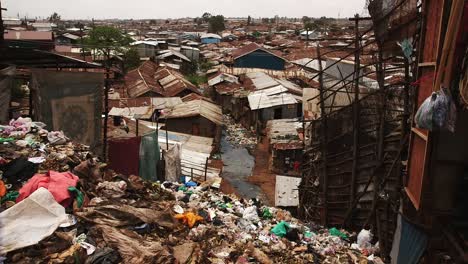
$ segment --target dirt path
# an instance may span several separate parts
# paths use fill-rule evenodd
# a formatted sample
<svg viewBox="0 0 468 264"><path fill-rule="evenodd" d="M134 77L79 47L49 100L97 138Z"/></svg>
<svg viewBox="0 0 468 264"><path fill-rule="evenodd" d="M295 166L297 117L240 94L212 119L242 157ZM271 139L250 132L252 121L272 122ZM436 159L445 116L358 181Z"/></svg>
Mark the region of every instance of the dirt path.
<svg viewBox="0 0 468 264"><path fill-rule="evenodd" d="M262 141L258 143L255 153L255 165L252 174L248 179L248 181L257 185L261 188L263 192L266 196L269 205L274 205L275 193L276 175L269 172L269 154L268 147L269 149L268 140L265 136Z"/></svg>

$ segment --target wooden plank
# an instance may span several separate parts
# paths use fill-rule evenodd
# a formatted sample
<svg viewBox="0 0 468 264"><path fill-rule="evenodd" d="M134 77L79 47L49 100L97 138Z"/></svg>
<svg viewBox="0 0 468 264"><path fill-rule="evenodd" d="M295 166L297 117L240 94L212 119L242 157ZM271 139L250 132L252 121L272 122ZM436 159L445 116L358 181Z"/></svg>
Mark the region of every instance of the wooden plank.
<svg viewBox="0 0 468 264"><path fill-rule="evenodd" d="M412 126L411 130L414 134L420 137L426 141L428 140L428 132L419 128L413 127Z"/></svg>
<svg viewBox="0 0 468 264"><path fill-rule="evenodd" d="M422 62L424 63L420 63L419 62L418 67L434 67L436 66L436 62Z"/></svg>

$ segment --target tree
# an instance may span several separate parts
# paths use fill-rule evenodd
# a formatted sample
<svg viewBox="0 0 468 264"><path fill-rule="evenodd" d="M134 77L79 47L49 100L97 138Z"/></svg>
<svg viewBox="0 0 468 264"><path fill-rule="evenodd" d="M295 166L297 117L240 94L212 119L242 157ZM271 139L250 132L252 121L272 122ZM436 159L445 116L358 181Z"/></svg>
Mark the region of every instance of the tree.
<svg viewBox="0 0 468 264"><path fill-rule="evenodd" d="M214 16L210 17L209 21L209 25L208 30L210 33L217 33L225 29L225 24L224 16L220 15L216 15L218 16Z"/></svg>
<svg viewBox="0 0 468 264"><path fill-rule="evenodd" d="M209 23L210 19L212 16L210 13L206 12L202 15L202 18L205 23Z"/></svg>
<svg viewBox="0 0 468 264"><path fill-rule="evenodd" d="M317 29L316 25L314 24L316 23L308 22L304 24L304 29L307 31L312 31Z"/></svg>
<svg viewBox="0 0 468 264"><path fill-rule="evenodd" d="M128 71L136 68L141 65L140 57L138 52L135 48L131 48L125 52L124 59L124 63L125 71Z"/></svg>
<svg viewBox="0 0 468 264"><path fill-rule="evenodd" d="M251 24L251 16L249 15L247 19L247 26L250 26Z"/></svg>
<svg viewBox="0 0 468 264"><path fill-rule="evenodd" d="M311 22L311 18L307 16L303 16L302 19L303 24L306 25L306 24Z"/></svg>
<svg viewBox="0 0 468 264"><path fill-rule="evenodd" d="M113 52L116 53L123 54L126 50L126 49L132 41L130 37L122 33L120 30L110 26L97 26L90 31L87 38L85 40L85 45L100 52L104 55L104 59L108 60Z"/></svg>
<svg viewBox="0 0 468 264"><path fill-rule="evenodd" d="M49 18L48 16L48 21L52 23L56 23L60 21L61 20L61 16L58 13L54 12Z"/></svg>

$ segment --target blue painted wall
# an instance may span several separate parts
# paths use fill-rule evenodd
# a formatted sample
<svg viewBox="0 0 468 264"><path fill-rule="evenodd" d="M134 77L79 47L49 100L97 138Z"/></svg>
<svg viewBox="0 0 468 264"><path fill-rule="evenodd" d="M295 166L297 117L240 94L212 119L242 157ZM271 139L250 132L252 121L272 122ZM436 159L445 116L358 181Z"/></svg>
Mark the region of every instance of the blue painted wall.
<svg viewBox="0 0 468 264"><path fill-rule="evenodd" d="M220 39L214 38L202 38L201 41L201 43L206 44L213 44L220 43Z"/></svg>
<svg viewBox="0 0 468 264"><path fill-rule="evenodd" d="M256 68L276 70L285 70L285 61L282 59L267 52L260 50L258 50L239 58L234 61L234 67L245 68Z"/></svg>

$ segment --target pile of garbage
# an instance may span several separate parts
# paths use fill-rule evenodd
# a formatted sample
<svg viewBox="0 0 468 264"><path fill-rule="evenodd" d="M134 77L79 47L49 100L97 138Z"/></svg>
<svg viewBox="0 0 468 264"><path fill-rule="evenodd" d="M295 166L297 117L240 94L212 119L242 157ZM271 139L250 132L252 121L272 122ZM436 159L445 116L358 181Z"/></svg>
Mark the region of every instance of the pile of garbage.
<svg viewBox="0 0 468 264"><path fill-rule="evenodd" d="M250 131L246 129L240 124L236 123L233 118L229 115L223 115L223 121L226 127L227 134L226 139L230 142L235 146L240 147L245 147L250 149L254 149L257 143L257 139L254 134Z"/></svg>
<svg viewBox="0 0 468 264"><path fill-rule="evenodd" d="M1 225L0 262L11 263L139 263L354 263L382 263L378 256L378 245L372 243L372 234L364 229L358 236L336 228L328 229L312 224L303 223L291 216L289 211L262 205L257 199L245 200L213 190L210 182L196 183L148 182L135 175L126 176L108 170L91 156L79 151L78 145L67 141L55 144L38 133L45 134L40 124L29 122L27 126L34 127L12 140L0 145L0 153L19 152L6 158L0 170L9 177L3 179L9 188L1 193L0 213ZM17 172L8 167L17 158L37 158L39 154L45 161L32 169L34 175L25 177L24 171ZM26 147L19 146L17 142L35 136ZM54 158L60 153L67 155L65 161ZM47 159L55 166L48 167ZM71 163L76 158L79 164Z"/></svg>

